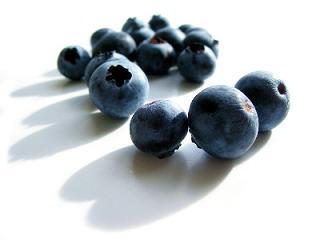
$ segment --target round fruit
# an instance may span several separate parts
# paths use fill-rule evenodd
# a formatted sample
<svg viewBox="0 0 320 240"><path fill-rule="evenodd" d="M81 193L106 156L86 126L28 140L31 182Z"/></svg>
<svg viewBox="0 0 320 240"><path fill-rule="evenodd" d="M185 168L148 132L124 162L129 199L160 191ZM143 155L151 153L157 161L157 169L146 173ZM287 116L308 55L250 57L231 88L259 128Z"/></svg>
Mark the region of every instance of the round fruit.
<svg viewBox="0 0 320 240"><path fill-rule="evenodd" d="M160 75L167 74L170 68L175 65L176 59L176 55L174 50L172 46L165 41L159 38L155 37L145 41L140 44L137 50L137 62L140 67L148 74L155 75Z"/></svg>
<svg viewBox="0 0 320 240"><path fill-rule="evenodd" d="M89 93L93 102L100 111L114 118L127 118L137 110L147 99L149 91L148 79L142 70L135 64L125 59L118 59L116 60L108 61L96 69L92 75L89 82Z"/></svg>
<svg viewBox="0 0 320 240"><path fill-rule="evenodd" d="M137 110L130 121L130 136L135 146L142 151L148 153L152 154L160 158L170 157L176 149L180 147L182 141L186 136L188 129L188 121L186 113L176 104L167 100L159 100L144 105Z"/></svg>
<svg viewBox="0 0 320 240"><path fill-rule="evenodd" d="M259 131L266 131L271 130L280 124L285 118L289 110L290 105L288 89L287 88L283 81L277 78L269 72L261 71L257 71L248 74L243 77L236 83L235 87L241 91L251 100L255 107L257 111L259 119Z"/></svg>
<svg viewBox="0 0 320 240"><path fill-rule="evenodd" d="M61 74L72 80L81 80L82 77L84 73L86 67L90 59L89 53L83 48L79 46L71 46L64 48L60 53L58 57L57 64L58 69Z"/></svg>
<svg viewBox="0 0 320 240"><path fill-rule="evenodd" d="M152 30L157 31L160 29L167 27L170 25L168 20L164 17L160 15L153 15L150 21L149 20L149 25Z"/></svg>
<svg viewBox="0 0 320 240"><path fill-rule="evenodd" d="M196 83L202 83L206 79L213 74L216 64L216 57L210 48L201 44L194 43L189 46L183 51L181 53L178 58L177 63L180 74L188 81Z"/></svg>
<svg viewBox="0 0 320 240"><path fill-rule="evenodd" d="M127 57L131 57L134 53L136 49L136 45L134 40L133 39L128 33L122 32L115 32L113 31L105 35L97 42L93 48L93 54L94 56L100 53L108 52L111 51L115 51L126 56Z"/></svg>
<svg viewBox="0 0 320 240"><path fill-rule="evenodd" d="M190 131L194 143L212 156L224 159L234 159L243 155L251 147L255 140L257 135L259 126L257 114L255 108L249 99L241 92L237 89L232 87L216 85L205 89L195 96L191 103L188 116Z"/></svg>

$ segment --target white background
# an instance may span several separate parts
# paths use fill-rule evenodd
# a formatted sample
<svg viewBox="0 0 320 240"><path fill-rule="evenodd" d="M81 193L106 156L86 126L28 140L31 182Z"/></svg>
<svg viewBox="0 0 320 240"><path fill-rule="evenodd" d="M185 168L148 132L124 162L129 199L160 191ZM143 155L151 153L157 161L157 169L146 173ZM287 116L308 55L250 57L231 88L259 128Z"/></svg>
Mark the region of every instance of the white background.
<svg viewBox="0 0 320 240"><path fill-rule="evenodd" d="M319 138L319 42L319 8L316 1L200 1L34 1L2 0L0 4L0 120L0 240L43 239L220 239L319 239L320 203L319 191L320 175ZM190 135L186 137L184 144L171 159L158 161L139 152L132 146L129 136L128 121L117 121L106 118L96 111L88 98L85 84L71 84L56 71L56 59L59 52L65 45L78 44L89 49L89 36L95 29L102 27L120 28L128 16L136 16L146 21L155 13L160 13L168 17L174 27L187 22L207 29L221 42L217 70L205 85L220 84L233 85L243 75L251 71L262 69L274 72L286 82L291 94L291 110L286 120L270 134L259 137L258 142L245 157L234 163L214 160L190 143ZM183 82L176 72L170 77L152 80L150 99L169 98L177 102L187 111L192 97L205 86L198 88Z"/></svg>

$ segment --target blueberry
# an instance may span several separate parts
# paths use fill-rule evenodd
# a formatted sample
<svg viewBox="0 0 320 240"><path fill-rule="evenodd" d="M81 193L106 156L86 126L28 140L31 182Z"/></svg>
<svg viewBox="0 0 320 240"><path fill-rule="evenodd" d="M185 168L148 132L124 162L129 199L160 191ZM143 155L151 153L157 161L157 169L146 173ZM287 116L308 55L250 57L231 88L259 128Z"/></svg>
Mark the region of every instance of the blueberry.
<svg viewBox="0 0 320 240"><path fill-rule="evenodd" d="M137 62L140 67L148 74L156 75L160 75L167 74L170 67L174 65L176 61L176 55L174 50L172 46L163 40L154 36L152 39L142 42L139 46L137 50Z"/></svg>
<svg viewBox="0 0 320 240"><path fill-rule="evenodd" d="M168 100L159 100L144 105L135 112L130 122L130 134L132 141L136 147L142 151L156 156L160 158L170 157L181 145L181 141L185 138L188 130L188 122L186 113L176 104Z"/></svg>
<svg viewBox="0 0 320 240"><path fill-rule="evenodd" d="M219 42L212 37L207 31L203 30L192 30L191 32L187 33L187 35L184 40L184 46L186 47L194 43L199 43L204 45L212 49L216 56L218 56L218 46Z"/></svg>
<svg viewBox="0 0 320 240"><path fill-rule="evenodd" d="M88 87L89 85L89 81L94 71L101 65L107 61L111 60L122 59L128 59L123 55L113 51L109 52L101 53L91 59L87 66L85 70L84 77L83 77L87 85Z"/></svg>
<svg viewBox="0 0 320 240"><path fill-rule="evenodd" d="M131 57L134 53L136 49L136 45L135 42L129 34L124 32L115 32L113 31L103 36L96 44L93 48L93 54L94 56L100 53L111 51L115 51L126 56L127 57Z"/></svg>
<svg viewBox="0 0 320 240"><path fill-rule="evenodd" d="M197 83L201 83L208 77L213 74L216 64L216 57L210 48L201 44L194 43L189 46L183 51L181 53L178 58L177 63L180 74L188 81Z"/></svg>
<svg viewBox="0 0 320 240"><path fill-rule="evenodd" d="M81 80L82 77L84 73L86 66L90 60L90 57L88 52L83 48L79 46L70 46L65 48L60 52L60 53L58 57L57 64L59 72L66 77L72 80Z"/></svg>
<svg viewBox="0 0 320 240"><path fill-rule="evenodd" d="M149 88L148 79L142 70L135 64L125 59L117 59L108 61L98 67L91 76L89 83L89 91L90 97L98 109L105 114L115 118L127 118L132 114L144 103L148 96Z"/></svg>
<svg viewBox="0 0 320 240"><path fill-rule="evenodd" d="M195 96L191 103L188 116L190 131L193 141L202 149L214 157L225 159L234 159L241 156L251 147L257 136L259 126L258 117L255 108L249 99L241 92L237 89L232 87L216 85L205 89Z"/></svg>
<svg viewBox="0 0 320 240"><path fill-rule="evenodd" d="M105 35L110 32L112 31L114 31L108 28L102 28L97 30L91 35L90 42L92 47Z"/></svg>
<svg viewBox="0 0 320 240"><path fill-rule="evenodd" d="M181 30L169 27L166 27L161 29L156 32L155 36L160 38L166 41L167 42L175 49L176 53L180 53L184 48L183 39L184 41L185 35Z"/></svg>
<svg viewBox="0 0 320 240"><path fill-rule="evenodd" d="M286 86L283 81L273 76L270 72L261 71L257 71L248 74L244 76L236 83L235 87L241 91L251 100L255 107L257 111L259 119L259 132L268 131L273 129L283 121L287 114L289 110L289 95L288 90Z"/></svg>
<svg viewBox="0 0 320 240"><path fill-rule="evenodd" d="M138 19L135 17L133 18L128 18L124 25L123 24L122 31L125 32L126 32L130 34L131 33L135 31L145 27L147 26L142 20Z"/></svg>
<svg viewBox="0 0 320 240"><path fill-rule="evenodd" d="M149 26L150 26L152 30L157 31L160 29L167 27L170 25L168 20L164 17L160 15L153 15L150 21L149 22Z"/></svg>
<svg viewBox="0 0 320 240"><path fill-rule="evenodd" d="M179 28L182 32L186 34L188 31L189 30L193 28L193 26L189 24L184 24L180 26L179 27Z"/></svg>
<svg viewBox="0 0 320 240"><path fill-rule="evenodd" d="M153 37L155 33L154 32L153 30L147 27L144 27L132 32L130 34L135 41L137 46L142 42Z"/></svg>

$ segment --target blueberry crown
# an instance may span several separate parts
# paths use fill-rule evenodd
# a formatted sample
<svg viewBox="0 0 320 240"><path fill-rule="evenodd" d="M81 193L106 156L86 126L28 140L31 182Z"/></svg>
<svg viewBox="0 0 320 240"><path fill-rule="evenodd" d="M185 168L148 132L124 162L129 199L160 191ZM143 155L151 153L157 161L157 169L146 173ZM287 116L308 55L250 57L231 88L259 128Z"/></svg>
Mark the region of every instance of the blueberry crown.
<svg viewBox="0 0 320 240"><path fill-rule="evenodd" d="M132 75L127 68L124 68L124 67L120 65L115 65L117 66L112 66L108 69L106 77L106 81L111 81L115 82L116 86L120 87L122 86L131 79Z"/></svg>
<svg viewBox="0 0 320 240"><path fill-rule="evenodd" d="M71 49L67 49L64 56L64 59L72 64L75 64L78 59L80 59L80 56L77 49L75 48L69 48Z"/></svg>

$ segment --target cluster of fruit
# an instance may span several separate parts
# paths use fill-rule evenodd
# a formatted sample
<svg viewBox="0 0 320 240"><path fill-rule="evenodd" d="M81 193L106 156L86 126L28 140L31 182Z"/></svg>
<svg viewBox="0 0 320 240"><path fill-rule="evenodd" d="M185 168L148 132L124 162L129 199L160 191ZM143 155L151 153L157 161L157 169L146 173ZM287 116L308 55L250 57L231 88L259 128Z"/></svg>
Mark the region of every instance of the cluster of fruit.
<svg viewBox="0 0 320 240"><path fill-rule="evenodd" d="M58 68L61 73L72 80L79 80L84 79L88 86L91 100L101 112L115 118L126 118L133 114L130 123L130 136L136 147L145 152L163 158L171 155L179 148L189 129L194 143L212 156L227 159L233 159L242 156L253 144L259 132L268 131L277 126L287 115L289 108L289 95L285 84L270 73L261 71L249 73L239 80L235 87L221 86L213 86L205 89L195 96L191 103L188 115L176 104L168 100L159 100L143 105L147 99L149 91L148 77L144 74L159 75L167 74L170 68L176 65L182 76L188 81L196 83L201 83L211 75L214 71L218 54L218 42L206 30L186 24L181 26L177 29L170 27L168 20L162 16L156 15L149 22L149 26L136 18L129 18L122 27L122 31L118 32L107 28L99 29L91 35L92 59L86 50L79 46L70 46L63 49L60 53L58 59Z"/></svg>

